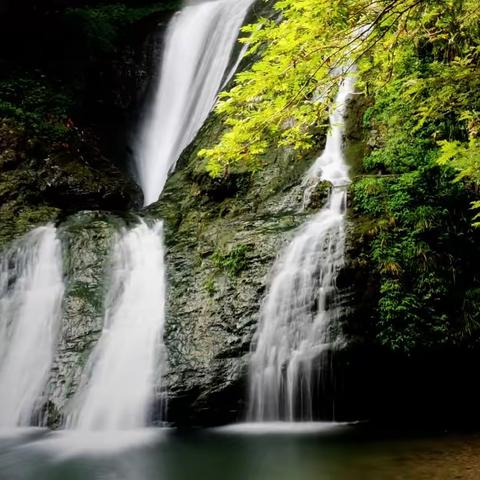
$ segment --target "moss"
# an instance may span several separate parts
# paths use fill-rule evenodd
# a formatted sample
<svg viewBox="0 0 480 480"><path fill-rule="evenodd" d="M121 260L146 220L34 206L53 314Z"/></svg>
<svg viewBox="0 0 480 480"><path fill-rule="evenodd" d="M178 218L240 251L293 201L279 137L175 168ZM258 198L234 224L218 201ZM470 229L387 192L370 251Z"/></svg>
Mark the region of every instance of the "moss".
<svg viewBox="0 0 480 480"><path fill-rule="evenodd" d="M76 298L80 301L90 304L94 310L102 311L103 305L103 296L98 294L98 286L85 282L77 282L69 291L69 295Z"/></svg>
<svg viewBox="0 0 480 480"><path fill-rule="evenodd" d="M237 277L245 268L248 262L247 256L251 247L249 245L241 244L233 247L227 252L223 252L219 250L216 251L212 254L211 259L213 263L217 268L226 272L231 277Z"/></svg>
<svg viewBox="0 0 480 480"><path fill-rule="evenodd" d="M210 297L213 297L217 290L217 287L215 279L216 278L210 277L206 279L206 281L204 283L204 287L206 291Z"/></svg>
<svg viewBox="0 0 480 480"><path fill-rule="evenodd" d="M0 223L2 226L0 233L0 248L7 243L20 236L23 235L33 228L51 222L55 222L61 213L59 209L47 206L40 206L36 207L23 205L18 202L9 202L4 204L0 208Z"/></svg>

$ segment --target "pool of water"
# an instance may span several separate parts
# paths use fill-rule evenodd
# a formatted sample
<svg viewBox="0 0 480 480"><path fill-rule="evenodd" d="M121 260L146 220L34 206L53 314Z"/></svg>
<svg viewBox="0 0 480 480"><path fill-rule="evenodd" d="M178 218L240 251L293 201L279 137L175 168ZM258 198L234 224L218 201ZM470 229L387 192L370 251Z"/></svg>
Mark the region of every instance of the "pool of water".
<svg viewBox="0 0 480 480"><path fill-rule="evenodd" d="M480 479L480 434L463 435L446 434L436 435L396 435L375 432L362 425L320 424L289 425L272 424L268 425L245 425L193 432L151 429L139 431L107 434L87 434L29 429L0 432L0 480L7 480L256 480L398 480L431 480Z"/></svg>

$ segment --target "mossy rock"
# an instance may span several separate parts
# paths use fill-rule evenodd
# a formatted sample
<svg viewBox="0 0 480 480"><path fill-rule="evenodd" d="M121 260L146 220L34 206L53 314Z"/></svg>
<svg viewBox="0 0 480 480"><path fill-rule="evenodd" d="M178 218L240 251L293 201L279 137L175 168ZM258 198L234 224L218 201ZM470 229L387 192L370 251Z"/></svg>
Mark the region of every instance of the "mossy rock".
<svg viewBox="0 0 480 480"><path fill-rule="evenodd" d="M331 182L326 181L322 181L315 185L315 186L311 192L309 197L308 208L314 210L320 210L324 206L328 199L332 190L332 186Z"/></svg>

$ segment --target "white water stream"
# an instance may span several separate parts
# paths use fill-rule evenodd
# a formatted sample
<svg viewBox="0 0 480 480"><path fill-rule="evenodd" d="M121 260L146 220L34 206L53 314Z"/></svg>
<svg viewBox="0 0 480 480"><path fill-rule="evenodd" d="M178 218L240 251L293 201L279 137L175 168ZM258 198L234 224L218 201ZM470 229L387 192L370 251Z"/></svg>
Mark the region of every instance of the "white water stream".
<svg viewBox="0 0 480 480"><path fill-rule="evenodd" d="M163 189L169 173L174 169L176 163L182 152L192 141L213 107L225 76L240 29L250 6L254 0L217 0L213 1L187 1L184 7L172 20L167 30L159 83L135 150L136 164L140 185L144 194L144 204L148 205L156 201Z"/></svg>
<svg viewBox="0 0 480 480"><path fill-rule="evenodd" d="M100 430L105 431L131 430L146 426L150 417L154 390L161 378L161 357L164 350L162 339L165 316L165 271L161 224L149 228L143 223L131 230L124 232L115 247L110 289L107 300L104 329L83 373L83 380L72 404L67 426L82 431ZM157 200L165 185L169 172L173 170L184 148L192 141L213 107L220 87L232 72L226 73L241 25L253 0L218 0L205 2L187 1L183 9L174 16L167 30L158 87L137 144L136 157L137 170L146 206Z"/></svg>
<svg viewBox="0 0 480 480"><path fill-rule="evenodd" d="M83 375L83 380L73 404L67 423L68 427L84 431L101 430L105 431L138 429L146 426L150 418L152 397L161 375L163 347L163 329L165 317L165 277L164 250L162 240L162 223L158 222L152 228L142 223L120 235L114 247L109 289L106 301L106 309L103 332L91 355Z"/></svg>
<svg viewBox="0 0 480 480"><path fill-rule="evenodd" d="M248 417L249 421L314 420L315 406L311 403L319 380L322 354L336 339L332 329L342 312L336 288L336 277L344 262L346 198L349 175L343 151L344 123L346 104L354 89L354 79L348 76L341 84L330 121L331 126L324 151L309 171L304 183L306 202L313 188L323 179L332 183L333 188L326 206L299 231L275 265L267 296L261 310L259 328L256 335L255 349L250 362L250 393Z"/></svg>
<svg viewBox="0 0 480 480"><path fill-rule="evenodd" d="M61 316L61 307L64 291L61 246L54 226L48 225L34 230L13 245L0 259L0 428L11 428L31 425L33 416L40 404L41 396L46 385L53 358Z"/></svg>
<svg viewBox="0 0 480 480"><path fill-rule="evenodd" d="M83 381L72 405L66 425L84 431L99 430L126 430L144 427L149 419L154 387L159 383L164 348L162 339L165 316L165 270L161 223L150 228L143 224L123 233L115 247L110 290L108 295L103 333L90 358L83 374ZM156 201L163 189L169 173L174 167L183 149L190 143L212 109L227 68L238 33L252 0L218 0L203 2L187 2L183 9L172 19L167 31L159 82L154 100L141 133L136 150L136 165L146 205Z"/></svg>

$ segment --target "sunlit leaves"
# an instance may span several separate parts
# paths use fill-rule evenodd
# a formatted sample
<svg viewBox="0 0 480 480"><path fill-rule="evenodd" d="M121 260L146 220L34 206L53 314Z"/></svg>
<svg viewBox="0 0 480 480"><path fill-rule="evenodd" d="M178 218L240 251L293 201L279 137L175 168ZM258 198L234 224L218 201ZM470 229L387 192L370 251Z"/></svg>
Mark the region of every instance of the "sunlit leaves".
<svg viewBox="0 0 480 480"><path fill-rule="evenodd" d="M478 328L474 322L462 324L465 290L479 285L471 269L472 259L477 255L472 218L480 227L480 213L475 219L469 205L480 185L480 13L477 0L281 0L276 3L276 14L245 29L252 67L238 75L232 88L222 95L216 111L225 119L226 130L217 144L201 151L213 176L227 175L231 169L259 170L269 149L284 146L304 153L314 146L319 127L324 125L340 80L349 65L356 64L357 89L367 95L371 106L365 114L364 120L371 150L363 162L363 172L355 178L351 188L352 209L358 223L363 222L368 261L379 279L377 305L378 341L392 349L409 352L423 346L465 341L462 335ZM475 310L475 300L469 300L470 310ZM480 200L471 205L480 210Z"/></svg>
<svg viewBox="0 0 480 480"><path fill-rule="evenodd" d="M439 120L436 129L429 132L434 140L451 139L467 122L465 116L471 109L471 92L480 87L480 77L478 69L479 10L474 0L342 0L282 0L275 3L276 14L269 19L261 19L255 24L244 28L253 67L238 74L234 86L222 96L216 110L225 115L227 130L216 146L202 150L200 155L208 160L208 169L212 175L221 175L226 166L238 165L255 171L261 164L259 158L268 149L282 144L304 152L314 145L313 129L324 123L343 68L355 62L359 69L358 88L370 93L397 83L401 74L401 82L396 85L415 120L413 131L423 129L431 119ZM451 116L461 119L457 127L451 120ZM430 59L427 63L420 61L421 56Z"/></svg>
<svg viewBox="0 0 480 480"><path fill-rule="evenodd" d="M403 17L412 10L418 9L421 2L413 0L380 1L372 0L285 0L275 3L279 15L273 20L262 19L256 24L245 28L249 45L249 53L254 61L250 69L238 74L233 88L222 95L216 111L226 115L227 131L216 146L201 151L199 155L208 159L210 172L214 175L222 174L221 165L240 164L255 169L258 165L257 157L262 155L268 147L280 145L288 146L300 151L308 150L313 144L312 129L324 122L341 76L345 75L345 68L355 63L361 64L364 72L374 70L371 63L362 64L361 59L372 56L375 50L389 50L399 38L391 36Z"/></svg>

